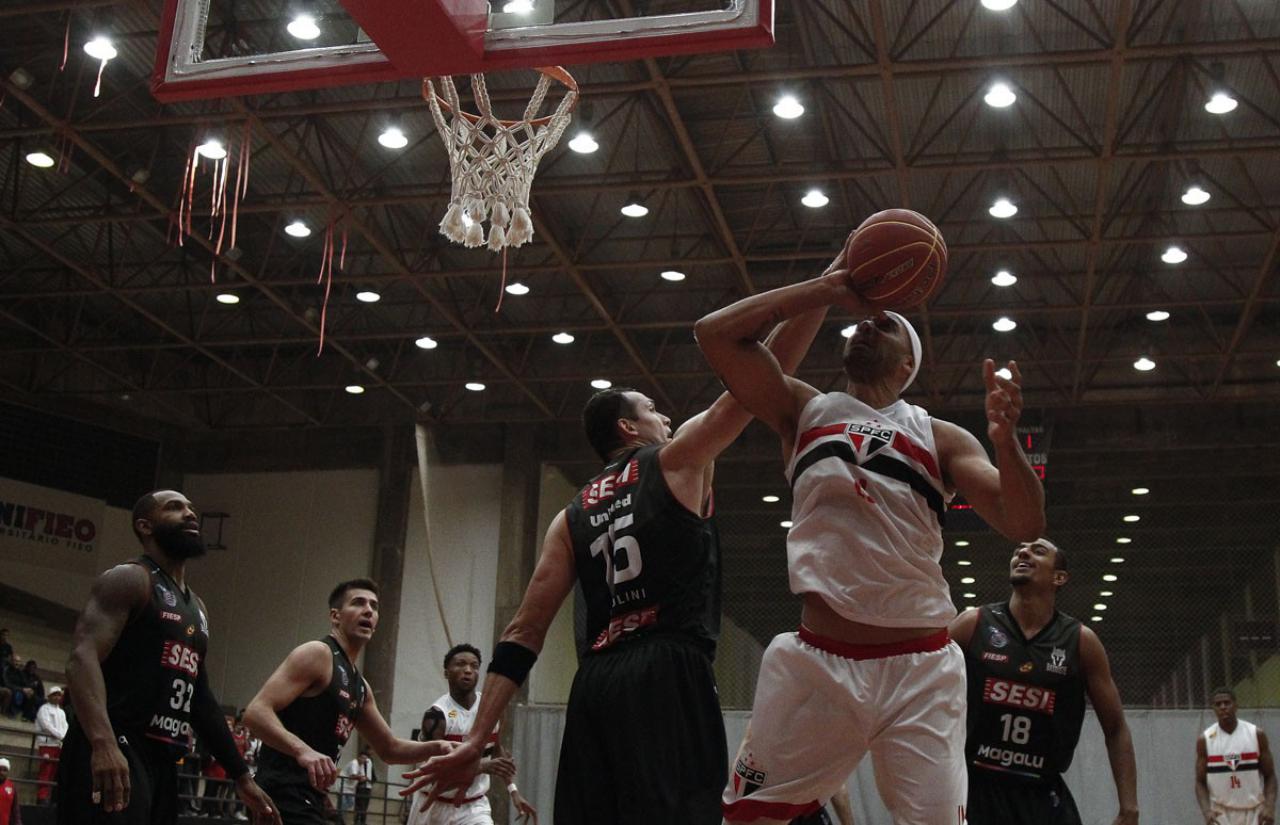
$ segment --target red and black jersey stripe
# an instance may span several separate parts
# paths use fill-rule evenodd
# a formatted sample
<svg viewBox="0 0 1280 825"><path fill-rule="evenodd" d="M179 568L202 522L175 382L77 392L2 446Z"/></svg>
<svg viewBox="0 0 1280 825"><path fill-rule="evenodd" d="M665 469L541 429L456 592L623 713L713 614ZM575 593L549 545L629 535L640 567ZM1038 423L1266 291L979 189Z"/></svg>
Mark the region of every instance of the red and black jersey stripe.
<svg viewBox="0 0 1280 825"><path fill-rule="evenodd" d="M1221 755L1211 755L1207 757L1207 773L1229 773L1253 771L1259 771L1258 761L1259 757L1259 752L1246 752L1240 754L1234 767Z"/></svg>
<svg viewBox="0 0 1280 825"><path fill-rule="evenodd" d="M925 499L927 506L937 515L940 525L944 523L946 510L944 498L922 473L902 459L883 453L879 453L860 463L852 446L847 440L833 440L817 445L797 461L791 483L793 490L805 471L822 459L834 457L866 470L904 482ZM848 425L838 425L837 432Z"/></svg>

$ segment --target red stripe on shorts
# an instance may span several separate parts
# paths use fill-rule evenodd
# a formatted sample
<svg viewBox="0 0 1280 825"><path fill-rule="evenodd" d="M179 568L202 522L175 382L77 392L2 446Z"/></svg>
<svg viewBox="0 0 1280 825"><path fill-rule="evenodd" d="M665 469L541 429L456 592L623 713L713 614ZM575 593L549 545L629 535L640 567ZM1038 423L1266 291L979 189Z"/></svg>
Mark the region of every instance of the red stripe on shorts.
<svg viewBox="0 0 1280 825"><path fill-rule="evenodd" d="M886 658L914 653L931 652L943 649L950 641L949 633L945 627L932 634L899 642L880 644L855 644L824 637L801 625L798 632L800 640L813 647L851 660L866 660Z"/></svg>
<svg viewBox="0 0 1280 825"><path fill-rule="evenodd" d="M787 821L816 812L823 806L817 800L799 804L742 799L731 803L722 803L722 812L725 819L734 822L752 822L759 819L783 820Z"/></svg>

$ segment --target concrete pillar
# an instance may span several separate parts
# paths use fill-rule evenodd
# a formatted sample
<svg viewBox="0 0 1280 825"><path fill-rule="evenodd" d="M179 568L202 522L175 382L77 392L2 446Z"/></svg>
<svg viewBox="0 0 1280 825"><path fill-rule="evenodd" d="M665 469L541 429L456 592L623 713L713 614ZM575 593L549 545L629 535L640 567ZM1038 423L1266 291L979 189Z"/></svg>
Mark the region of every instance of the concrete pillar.
<svg viewBox="0 0 1280 825"><path fill-rule="evenodd" d="M394 680L405 555L406 533L410 506L411 480L416 458L413 428L408 425L389 425L384 429L382 452L379 469L379 485L371 576L379 583L380 623L376 633L364 653L364 672L375 694L379 709L384 718L390 719L394 700Z"/></svg>

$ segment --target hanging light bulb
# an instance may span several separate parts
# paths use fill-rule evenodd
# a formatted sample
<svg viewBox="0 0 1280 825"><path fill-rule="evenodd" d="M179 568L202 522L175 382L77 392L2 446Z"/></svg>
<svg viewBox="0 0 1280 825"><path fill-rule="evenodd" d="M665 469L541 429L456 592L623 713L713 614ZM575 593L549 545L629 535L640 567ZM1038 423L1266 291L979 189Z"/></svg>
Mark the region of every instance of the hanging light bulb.
<svg viewBox="0 0 1280 825"><path fill-rule="evenodd" d="M595 152L600 146L588 131L584 130L579 132L568 144L569 148L573 151L580 154L590 154Z"/></svg>
<svg viewBox="0 0 1280 825"><path fill-rule="evenodd" d="M1012 105L1018 98L1009 85L1003 82L997 82L992 84L987 93L984 97L984 101L990 106L994 108L1006 108Z"/></svg>
<svg viewBox="0 0 1280 825"><path fill-rule="evenodd" d="M801 199L802 204L810 208L820 208L826 206L829 202L829 198L820 190L815 188L808 191L805 196Z"/></svg>
<svg viewBox="0 0 1280 825"><path fill-rule="evenodd" d="M1211 197L1209 193L1198 185L1192 184L1187 189L1181 197L1182 203L1194 206L1201 205L1207 202Z"/></svg>
<svg viewBox="0 0 1280 825"><path fill-rule="evenodd" d="M772 109L773 113L778 117L784 119L794 119L799 117L804 114L805 108L794 95L787 94L780 97Z"/></svg>
<svg viewBox="0 0 1280 825"><path fill-rule="evenodd" d="M408 145L408 139L400 129L396 127L388 127L377 138L379 144L388 149L401 149Z"/></svg>
<svg viewBox="0 0 1280 825"><path fill-rule="evenodd" d="M1009 218L1016 214L1018 210L1017 206L1007 198L999 197L988 210L990 215L997 218L1004 219Z"/></svg>
<svg viewBox="0 0 1280 825"><path fill-rule="evenodd" d="M211 160L221 160L227 156L227 151L222 142L214 138L210 138L196 147L196 153L201 156Z"/></svg>

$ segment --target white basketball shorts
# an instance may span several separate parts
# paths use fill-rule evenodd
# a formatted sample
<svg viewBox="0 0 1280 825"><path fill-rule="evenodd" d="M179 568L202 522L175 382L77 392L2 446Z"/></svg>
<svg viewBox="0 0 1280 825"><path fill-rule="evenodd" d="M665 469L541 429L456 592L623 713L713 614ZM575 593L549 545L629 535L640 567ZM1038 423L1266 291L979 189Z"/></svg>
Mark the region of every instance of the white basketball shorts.
<svg viewBox="0 0 1280 825"><path fill-rule="evenodd" d="M965 759L966 689L964 656L944 631L907 642L881 645L855 645L824 638L802 627L799 632L775 636L763 656L751 719L722 799L724 816L729 822L749 822L759 819L789 820L814 811L844 784L866 753L871 754L878 790L896 825L963 825L967 791Z"/></svg>
<svg viewBox="0 0 1280 825"><path fill-rule="evenodd" d="M1247 809L1231 808L1213 804L1212 809L1217 814L1220 825L1258 825L1263 806Z"/></svg>
<svg viewBox="0 0 1280 825"><path fill-rule="evenodd" d="M438 801L425 812L418 810L425 800L425 795L421 790L413 794L413 805L407 821L407 825L493 825L490 804L486 796L458 806Z"/></svg>

